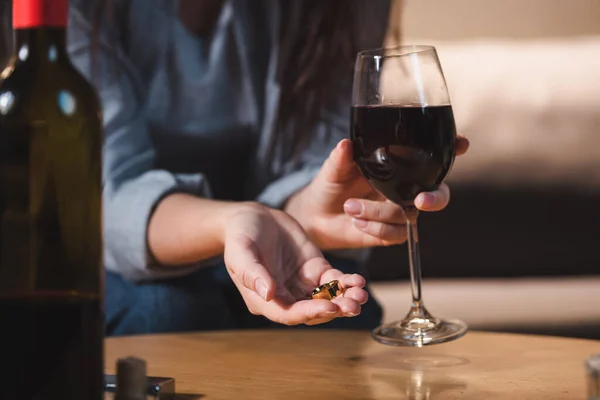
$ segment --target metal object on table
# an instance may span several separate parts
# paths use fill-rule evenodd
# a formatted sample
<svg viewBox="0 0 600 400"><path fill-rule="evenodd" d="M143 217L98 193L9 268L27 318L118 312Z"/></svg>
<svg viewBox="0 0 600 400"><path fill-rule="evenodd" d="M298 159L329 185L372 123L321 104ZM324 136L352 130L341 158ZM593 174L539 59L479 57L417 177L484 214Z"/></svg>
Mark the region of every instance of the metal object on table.
<svg viewBox="0 0 600 400"><path fill-rule="evenodd" d="M115 400L146 400L147 377L146 370L146 362L142 359L134 357L128 357L117 360L117 364Z"/></svg>
<svg viewBox="0 0 600 400"><path fill-rule="evenodd" d="M114 393L114 400L146 400L148 396L159 399L175 394L175 379L166 377L148 377L146 374L146 362L141 359L133 357L128 357L117 360L117 375L107 374L104 375L104 392Z"/></svg>
<svg viewBox="0 0 600 400"><path fill-rule="evenodd" d="M338 280L333 280L314 289L311 295L312 299L319 299L332 300L339 296L343 293L343 288Z"/></svg>
<svg viewBox="0 0 600 400"><path fill-rule="evenodd" d="M585 363L587 385L588 387L588 400L600 400L600 354L596 354L588 358Z"/></svg>

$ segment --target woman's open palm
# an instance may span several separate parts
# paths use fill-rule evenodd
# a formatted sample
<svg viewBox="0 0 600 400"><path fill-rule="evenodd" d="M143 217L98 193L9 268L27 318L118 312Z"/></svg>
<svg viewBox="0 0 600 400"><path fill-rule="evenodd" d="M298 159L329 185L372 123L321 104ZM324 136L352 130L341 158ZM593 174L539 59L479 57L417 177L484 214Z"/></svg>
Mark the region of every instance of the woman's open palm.
<svg viewBox="0 0 600 400"><path fill-rule="evenodd" d="M310 241L300 225L286 213L255 204L251 204L234 215L229 221L225 238L225 263L232 278L243 297L248 308L253 314L262 315L275 322L288 325L325 323L337 317L355 316L360 313L361 305L366 302L368 295L364 289L365 279L357 274L349 275L332 268L316 245ZM332 280L338 280L345 289L345 293L332 301L309 299L313 288Z"/></svg>

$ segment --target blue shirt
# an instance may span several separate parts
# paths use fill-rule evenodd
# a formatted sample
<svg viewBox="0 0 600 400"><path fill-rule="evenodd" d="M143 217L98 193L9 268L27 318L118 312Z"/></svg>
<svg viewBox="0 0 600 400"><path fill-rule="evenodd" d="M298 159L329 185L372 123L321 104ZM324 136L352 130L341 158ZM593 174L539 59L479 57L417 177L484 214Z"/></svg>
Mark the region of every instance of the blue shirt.
<svg viewBox="0 0 600 400"><path fill-rule="evenodd" d="M335 144L349 133L350 91L340 94L339 107L322 115L298 164L284 159L278 151L269 151L269 144L278 133L274 128L280 91L275 75L279 51L280 0L232 0L225 2L214 34L207 38L198 37L187 30L178 17L179 2L175 0L116 0L113 20L103 23L95 56L90 50L96 3L88 0L72 0L68 36L68 51L76 67L94 83L102 103L105 133L103 176L105 267L132 280L152 279L185 274L201 265L197 264L175 268L162 266L154 260L147 248L147 224L154 207L165 196L174 192L184 192L207 198L234 200L253 200L278 208L293 194L310 182ZM358 25L368 31L359 38L360 48L381 47L387 28L390 0L350 0L359 2L363 8Z"/></svg>

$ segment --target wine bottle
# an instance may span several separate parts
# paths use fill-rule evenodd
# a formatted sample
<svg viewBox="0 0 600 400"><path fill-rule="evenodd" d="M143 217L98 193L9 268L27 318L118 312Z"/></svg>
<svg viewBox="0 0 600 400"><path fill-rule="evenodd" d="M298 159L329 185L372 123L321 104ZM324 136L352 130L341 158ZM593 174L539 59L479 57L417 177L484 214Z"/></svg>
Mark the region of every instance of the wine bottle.
<svg viewBox="0 0 600 400"><path fill-rule="evenodd" d="M14 55L0 76L0 320L0 352L4 369L0 397L4 400L54 399L69 400L101 400L103 396L103 341L104 337L101 212L102 126L100 103L93 88L71 63L66 48L68 0L13 0Z"/></svg>

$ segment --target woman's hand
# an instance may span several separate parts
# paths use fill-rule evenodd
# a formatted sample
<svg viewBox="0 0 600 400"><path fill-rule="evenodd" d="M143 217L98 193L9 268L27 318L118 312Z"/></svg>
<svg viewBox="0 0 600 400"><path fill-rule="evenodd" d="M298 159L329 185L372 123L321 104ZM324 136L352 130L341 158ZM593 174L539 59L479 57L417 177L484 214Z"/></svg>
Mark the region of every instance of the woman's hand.
<svg viewBox="0 0 600 400"><path fill-rule="evenodd" d="M316 245L311 242L300 225L286 213L256 204L248 204L243 206L228 219L225 235L225 262L229 273L243 297L248 308L254 315L262 315L273 321L287 325L307 324L311 325L327 322L337 317L350 317L358 315L361 310L361 305L367 301L368 295L364 289L365 279L359 275L346 275L330 266ZM345 289L344 294L331 301L309 299L313 288L332 280L338 280Z"/></svg>
<svg viewBox="0 0 600 400"><path fill-rule="evenodd" d="M352 159L352 143L346 139L341 141L331 153L316 177L307 187L290 199L285 210L301 224L314 242L322 249L358 248L390 245L402 243L406 240L405 221L401 207L387 200L370 186ZM415 206L421 211L437 211L446 207L450 199L450 192L447 184L441 184L438 190L419 194L415 200ZM462 155L467 151L469 144L466 138L458 137L456 144L456 155Z"/></svg>

